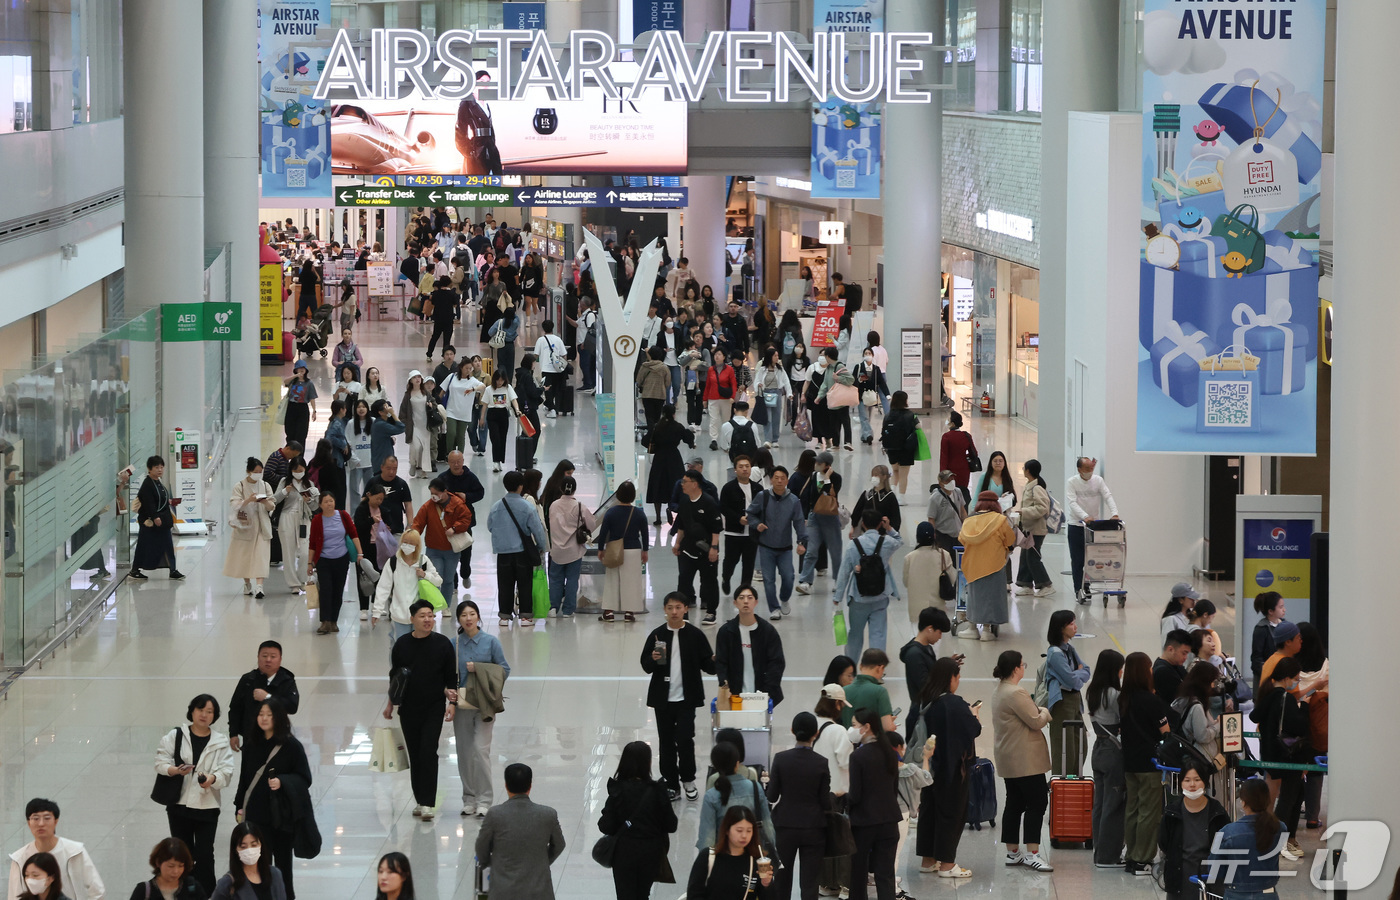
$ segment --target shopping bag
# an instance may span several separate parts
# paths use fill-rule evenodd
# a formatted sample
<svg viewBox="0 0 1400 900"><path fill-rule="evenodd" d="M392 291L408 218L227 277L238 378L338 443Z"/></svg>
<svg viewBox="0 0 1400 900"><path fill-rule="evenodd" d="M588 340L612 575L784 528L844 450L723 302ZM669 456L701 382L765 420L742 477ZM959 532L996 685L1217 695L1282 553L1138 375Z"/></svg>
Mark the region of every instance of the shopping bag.
<svg viewBox="0 0 1400 900"><path fill-rule="evenodd" d="M376 551L377 559L381 561L381 567L396 554L398 546L398 539L384 522L378 521L372 526L371 531Z"/></svg>
<svg viewBox="0 0 1400 900"><path fill-rule="evenodd" d="M408 311L411 315L418 316L422 315L423 311L423 304L424 298L420 295L412 297L408 304Z"/></svg>
<svg viewBox="0 0 1400 900"><path fill-rule="evenodd" d="M537 429L527 415L519 415L519 425L522 433L531 438L535 437L537 433Z"/></svg>
<svg viewBox="0 0 1400 900"><path fill-rule="evenodd" d="M396 772L408 770L409 760L402 734L399 729L386 726L373 728L371 754L369 766L373 772Z"/></svg>
<svg viewBox="0 0 1400 900"><path fill-rule="evenodd" d="M833 625L834 629L834 635L837 646L845 646L848 641L848 635L844 612L839 610L834 613Z"/></svg>
<svg viewBox="0 0 1400 900"><path fill-rule="evenodd" d="M308 610L315 610L319 608L319 588L317 583L313 580L306 583L305 588L306 603Z"/></svg>
<svg viewBox="0 0 1400 900"><path fill-rule="evenodd" d="M916 430L917 448L915 457L916 461L924 461L933 459L930 445L926 434L921 426L916 426Z"/></svg>
<svg viewBox="0 0 1400 900"><path fill-rule="evenodd" d="M273 423L278 424L284 424L288 403L289 403L288 396L284 394L273 412L272 419Z"/></svg>
<svg viewBox="0 0 1400 900"><path fill-rule="evenodd" d="M447 608L447 601L439 589L426 579L419 579L418 584L418 596L420 600L427 600L437 612Z"/></svg>
<svg viewBox="0 0 1400 900"><path fill-rule="evenodd" d="M550 604L548 581L545 569L541 566L534 569L532 591L533 618L546 618L549 612Z"/></svg>

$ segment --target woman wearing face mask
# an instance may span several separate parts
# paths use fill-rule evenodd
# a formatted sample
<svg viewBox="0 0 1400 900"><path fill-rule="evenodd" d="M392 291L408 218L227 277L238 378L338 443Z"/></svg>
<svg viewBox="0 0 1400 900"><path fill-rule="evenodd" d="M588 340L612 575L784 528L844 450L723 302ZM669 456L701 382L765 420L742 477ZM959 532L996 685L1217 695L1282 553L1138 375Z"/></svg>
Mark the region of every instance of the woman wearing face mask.
<svg viewBox="0 0 1400 900"><path fill-rule="evenodd" d="M263 465L256 457L247 457L245 478L234 486L231 497L229 523L232 527L232 535L223 571L224 576L243 579L243 594L248 595L254 594L253 583L256 580L256 595L259 600L264 596L263 586L270 564L272 530L271 513L275 506L271 490L262 477Z"/></svg>
<svg viewBox="0 0 1400 900"><path fill-rule="evenodd" d="M532 352L523 355L520 365L515 374L515 387L520 413L530 421L535 432L535 437L531 439L530 459L516 459L516 468L522 470L533 466L534 448L538 446L541 424L538 410L545 400L542 385L542 376L538 367L538 357Z"/></svg>
<svg viewBox="0 0 1400 900"><path fill-rule="evenodd" d="M371 629L375 627L380 618L388 618L391 650L399 638L411 631L413 626L410 606L419 599L418 581L425 578L436 586L441 586L442 578L424 552L424 542L419 532L410 528L401 535L397 551L388 564L382 566L371 610Z"/></svg>
<svg viewBox="0 0 1400 900"><path fill-rule="evenodd" d="M364 554L350 512L336 509L334 496L327 493L319 496L319 513L312 518L309 531L308 578L314 567L319 587L319 624L317 635L339 632L338 619L343 599L344 587L350 564L352 548L356 559Z"/></svg>
<svg viewBox="0 0 1400 900"><path fill-rule="evenodd" d="M898 802L899 756L885 735L880 714L864 707L855 712L847 737L857 746L850 758L850 784L847 796L849 816L856 847L851 863L851 873L873 873L878 900L896 900L896 852L899 842L899 825L903 818ZM867 892L866 878L852 877L849 892L851 900L865 900Z"/></svg>
<svg viewBox="0 0 1400 900"><path fill-rule="evenodd" d="M311 521L319 507L320 490L308 478L308 464L304 458L298 457L290 463L287 475L272 496L273 502L280 504L281 512L278 529L284 560L283 572L290 592L301 594L304 582L301 572L305 570L309 555L309 534Z"/></svg>
<svg viewBox="0 0 1400 900"><path fill-rule="evenodd" d="M754 375L754 421L764 425L766 433L765 449L775 447L779 444L784 415L784 404L792 395L792 385L786 373L782 368L780 353L776 347L768 347L763 353L762 359Z"/></svg>
<svg viewBox="0 0 1400 900"><path fill-rule="evenodd" d="M230 838L229 871L219 879L211 900L288 900L281 871L273 865L271 852L263 853L263 833L259 826L249 821L235 825Z"/></svg>
<svg viewBox="0 0 1400 900"><path fill-rule="evenodd" d="M636 376L640 396L642 401L648 435L654 429L659 418L662 407L666 405L666 400L671 382L671 376L664 362L667 352L662 346L653 346L647 350L647 357L642 363Z"/></svg>
<svg viewBox="0 0 1400 900"><path fill-rule="evenodd" d="M164 736L157 748L155 766L158 776L182 776L182 788L177 802L166 807L170 834L184 842L193 856L193 874L207 896L215 889L214 842L220 811L220 790L230 784L233 776L233 756L228 737L210 728L220 715L218 701L209 694L200 694L189 703L186 717L190 725L173 729Z"/></svg>
<svg viewBox="0 0 1400 900"><path fill-rule="evenodd" d="M1223 826L1218 848L1211 846L1212 856L1206 865L1216 864L1215 871L1225 873L1223 900L1266 900L1274 896L1279 877L1278 857L1267 858L1276 846L1283 827L1270 808L1268 788L1261 779L1248 779L1241 784L1239 791L1240 818Z"/></svg>
<svg viewBox="0 0 1400 900"><path fill-rule="evenodd" d="M1206 793L1206 779L1209 774L1193 763L1185 763L1181 772L1181 797L1171 801L1165 809L1159 831L1158 843L1164 855L1162 882L1169 900L1194 900L1199 894L1189 878L1208 874L1205 863L1210 855L1216 833L1222 830L1231 820L1221 803Z"/></svg>
<svg viewBox="0 0 1400 900"><path fill-rule="evenodd" d="M262 852L270 855L282 874L286 900L295 900L292 876L294 831L274 824L286 820L285 815L274 817L273 805L283 803L273 795L281 790L307 791L312 783L312 774L303 745L292 733L290 720L282 705L274 698L263 701L256 718L256 724L265 740L244 744L239 787L235 797L235 806L243 823L258 823L264 830Z"/></svg>
<svg viewBox="0 0 1400 900"><path fill-rule="evenodd" d="M997 773L1005 780L1006 806L1002 816L1001 837L1006 846L1006 866L1021 865L1038 872L1054 871L1039 852L1041 830L1048 799L1045 773L1050 770L1050 753L1043 730L1050 720L1050 710L1036 705L1022 684L1028 666L1020 652L1009 650L1001 652L992 674L999 682L992 703L993 724L995 736L994 760ZM1027 851L1023 854L1019 846L1023 835Z"/></svg>
<svg viewBox="0 0 1400 900"><path fill-rule="evenodd" d="M865 509L875 509L883 518L887 518L893 531L899 531L902 524L899 499L892 488L889 468L884 465L877 465L872 468L868 488L861 493L851 511L852 528L848 537L854 539L863 529L859 526Z"/></svg>
<svg viewBox="0 0 1400 900"><path fill-rule="evenodd" d="M668 316L664 321L662 331L657 335L656 346L664 348L663 361L668 370L669 382L667 402L679 405L683 383L683 372L678 357L681 337L678 333L674 318Z"/></svg>
<svg viewBox="0 0 1400 900"><path fill-rule="evenodd" d="M806 405L806 394L812 369L812 362L806 353L806 348L802 341L798 339L791 354L785 356L784 366L791 388L788 416L788 427L794 426L800 409Z"/></svg>
<svg viewBox="0 0 1400 900"><path fill-rule="evenodd" d="M821 385L814 399L816 409L825 409L825 436L827 449L836 449L844 434L844 450L853 451L850 408L845 406L831 407L827 397L836 384L853 385L855 378L840 358L838 348L827 347L818 362L823 364Z"/></svg>
<svg viewBox="0 0 1400 900"><path fill-rule="evenodd" d="M703 332L699 327L692 331L689 347L677 358L683 369L683 385L685 390L687 403L686 421L691 431L698 431L703 419L705 406L703 398L704 388L704 376L711 362L709 350L706 346Z"/></svg>
<svg viewBox="0 0 1400 900"><path fill-rule="evenodd" d="M152 878L134 888L130 900L148 900L148 898L161 897L165 900L205 900L210 894L193 876L194 862L186 845L179 838L169 837L157 843L151 852L149 862L153 872Z"/></svg>
<svg viewBox="0 0 1400 900"><path fill-rule="evenodd" d="M23 862L22 873L24 886L19 895L19 900L71 900L63 892L61 869L55 857L48 852L39 852L31 855Z"/></svg>
<svg viewBox="0 0 1400 900"><path fill-rule="evenodd" d="M857 406L861 430L861 442L868 445L873 444L874 436L869 417L873 408L882 408L890 392L883 369L876 363L874 349L868 346L864 351L862 360L855 368L854 374L861 399ZM875 400L874 405L866 401Z"/></svg>

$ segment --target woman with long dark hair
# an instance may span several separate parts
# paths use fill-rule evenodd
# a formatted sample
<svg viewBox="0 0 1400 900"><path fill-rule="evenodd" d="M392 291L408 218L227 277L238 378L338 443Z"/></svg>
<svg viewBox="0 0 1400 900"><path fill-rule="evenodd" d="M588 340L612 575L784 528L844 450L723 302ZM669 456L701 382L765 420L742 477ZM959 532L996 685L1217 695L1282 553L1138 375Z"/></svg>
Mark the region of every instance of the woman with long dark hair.
<svg viewBox="0 0 1400 900"><path fill-rule="evenodd" d="M675 420L675 407L671 403L661 406L660 416L656 424L650 431L647 448L653 458L649 470L645 502L653 505L655 512L654 525L661 525L662 507L670 502L674 486L686 471L679 447L683 443L691 448L695 448L695 438L690 430Z"/></svg>
<svg viewBox="0 0 1400 900"><path fill-rule="evenodd" d="M1047 596L1056 590L1043 562L1042 547L1048 531L1046 519L1050 511L1051 502L1048 487L1041 475L1042 466L1037 459L1029 459L1023 465L1023 474L1026 479L1026 486L1019 503L1013 510L1019 514L1018 528L1033 539L1034 547L1022 549L1019 567L1015 578L1017 594L1024 595Z"/></svg>
<svg viewBox="0 0 1400 900"><path fill-rule="evenodd" d="M1181 735L1192 743L1205 760L1213 760L1219 751L1220 729L1219 718L1211 714L1211 706L1215 683L1220 676L1219 670L1212 664L1203 660L1199 660L1190 668L1178 689L1176 697L1170 705L1181 723Z"/></svg>
<svg viewBox="0 0 1400 900"><path fill-rule="evenodd" d="M336 462L336 453L331 442L322 437L317 443L313 457L307 465L307 476L322 494L329 494L335 498L337 508L345 510L345 472Z"/></svg>
<svg viewBox="0 0 1400 900"><path fill-rule="evenodd" d="M807 392L814 370L814 363L807 354L805 345L800 335L791 353L785 353L784 366L791 388L791 400L788 411L787 422L790 427L795 426L798 414L803 409L809 407L810 403Z"/></svg>
<svg viewBox="0 0 1400 900"><path fill-rule="evenodd" d="M1219 853L1221 857L1208 859L1207 866L1225 874L1224 900L1249 900L1269 896L1265 891L1273 891L1279 881L1277 857L1271 861L1264 858L1271 854L1283 829L1283 825L1270 809L1268 788L1261 779L1248 779L1239 787L1239 800L1245 815L1221 828L1218 848L1212 847L1212 853Z"/></svg>
<svg viewBox="0 0 1400 900"><path fill-rule="evenodd" d="M669 850L669 836L678 828L678 819L667 795L665 783L652 777L650 745L642 741L633 741L624 746L617 768L607 783L608 796L598 821L599 832L617 837L612 872L617 900L647 900Z"/></svg>
<svg viewBox="0 0 1400 900"><path fill-rule="evenodd" d="M878 900L896 900L896 852L899 842L899 823L904 819L898 803L899 757L883 729L881 714L874 710L862 708L854 712L850 734L857 746L849 760L850 784L847 796L848 812L856 847L851 863L850 900L864 900L867 896L865 873L873 873Z"/></svg>
<svg viewBox="0 0 1400 900"><path fill-rule="evenodd" d="M1259 725L1261 759L1265 762L1299 763L1311 761L1310 724L1307 705L1299 701L1293 692L1300 686L1301 666L1296 657L1285 657L1276 664L1273 670L1260 684L1260 691L1250 718ZM1281 769L1265 769L1270 779L1280 781L1274 812L1289 835L1288 844L1280 854L1287 859L1301 859L1302 851L1296 839L1297 828L1303 805L1303 778L1301 772Z"/></svg>
<svg viewBox="0 0 1400 900"><path fill-rule="evenodd" d="M964 423L961 414L956 411L950 411L948 415L948 430L940 436L939 469L953 472L955 482L963 494L965 500L970 500L969 483L971 476L970 460L977 452L975 444L969 433L961 430Z"/></svg>
<svg viewBox="0 0 1400 900"><path fill-rule="evenodd" d="M561 459L557 464L545 482L539 498L547 517L551 504L563 495L562 486L564 478L573 476L576 468L570 459Z"/></svg>
<svg viewBox="0 0 1400 900"><path fill-rule="evenodd" d="M273 792L293 788L282 779L299 779L309 789L313 776L303 745L292 733L290 720L282 704L272 697L262 701L255 722L262 733L263 740L247 742L243 747L239 786L233 803L244 823L255 823L262 831L260 838L264 853L269 853L280 870L287 900L295 900L292 875L294 832L289 828L278 827L273 811ZM235 840L234 856L239 853Z"/></svg>
<svg viewBox="0 0 1400 900"><path fill-rule="evenodd" d="M497 368L492 375L490 388L483 392L479 425L488 429L493 461L493 472L501 472L506 457L507 437L512 419L520 415L518 397L506 371Z"/></svg>
<svg viewBox="0 0 1400 900"><path fill-rule="evenodd" d="M762 834L754 839L769 849L774 849L776 837L768 804L759 785L748 777L748 769L740 766L742 759L740 750L732 743L722 741L714 744L710 756L712 766L718 774L715 785L706 791L703 798L696 846L702 849L714 844L717 834L718 824L726 809L735 804L747 806L753 811L762 828Z"/></svg>
<svg viewBox="0 0 1400 900"><path fill-rule="evenodd" d="M1112 648L1100 651L1085 696L1095 736L1091 764L1095 787L1092 814L1092 830L1094 837L1094 863L1097 868L1117 868L1124 841L1124 820L1126 796L1121 738L1121 719L1118 705L1124 656Z"/></svg>
<svg viewBox="0 0 1400 900"><path fill-rule="evenodd" d="M365 487L372 474L369 468L372 453L371 436L373 421L370 416L370 407L365 398L361 397L355 401L351 422L347 429L346 435L351 449L351 457L347 460L346 471L348 484L347 491L347 505L358 502L363 496Z"/></svg>
<svg viewBox="0 0 1400 900"><path fill-rule="evenodd" d="M1126 872L1133 875L1150 873L1157 850L1157 840L1163 805L1161 777L1152 760L1162 734L1169 732L1169 709L1153 690L1152 662L1146 653L1132 652L1124 660L1123 678L1118 703L1120 717L1126 788L1125 831Z"/></svg>
<svg viewBox="0 0 1400 900"><path fill-rule="evenodd" d="M63 891L63 879L62 870L53 854L41 851L32 854L25 859L20 870L23 886L19 894L19 900L70 900Z"/></svg>
<svg viewBox="0 0 1400 900"><path fill-rule="evenodd" d="M376 881L377 889L375 900L414 900L415 896L410 860L402 852L392 851L383 856L378 864Z"/></svg>
<svg viewBox="0 0 1400 900"><path fill-rule="evenodd" d="M908 409L908 394L902 390L893 392L889 400L890 409L884 420L880 437L881 445L893 469L892 480L902 499L906 493L909 472L915 463L918 450L918 421L914 414Z"/></svg>
<svg viewBox="0 0 1400 900"><path fill-rule="evenodd" d="M1050 722L1050 710L1036 705L1021 683L1028 667L1020 652L1008 649L1000 654L992 674L999 682L992 703L993 723L995 735L995 767L1006 786L1006 805L1002 815L1001 838L1006 847L1006 865L1021 865L1038 872L1054 871L1040 853L1040 835L1048 800L1046 774L1052 764L1043 729ZM1024 854L1020 848L1022 835L1026 846Z"/></svg>
<svg viewBox="0 0 1400 900"><path fill-rule="evenodd" d="M1050 742L1053 759L1053 771L1057 774L1080 774L1080 762L1083 751L1081 746L1082 732L1075 730L1072 734L1069 759L1062 759L1065 735L1064 728L1066 721L1078 721L1082 715L1081 691L1091 678L1091 668L1080 659L1072 644L1072 638L1077 632L1077 624L1073 610L1057 610L1051 614L1047 630L1046 681L1048 692L1048 706L1051 711L1050 730Z"/></svg>
<svg viewBox="0 0 1400 900"><path fill-rule="evenodd" d="M229 870L218 881L211 900L286 900L289 896L282 871L272 863L272 848L265 845L263 828L248 820L235 825L230 837Z"/></svg>
<svg viewBox="0 0 1400 900"><path fill-rule="evenodd" d="M842 653L834 657L829 664L822 681L822 685L835 684L844 687L854 682L855 675L855 663L850 657Z"/></svg>
<svg viewBox="0 0 1400 900"><path fill-rule="evenodd" d="M753 811L744 806L734 806L727 810L719 826L715 846L701 849L690 873L686 894L687 900L763 900L773 877L771 863L765 868L758 863L763 857L758 835L758 825Z"/></svg>
<svg viewBox="0 0 1400 900"><path fill-rule="evenodd" d="M477 818L484 818L492 803L491 749L495 718L479 708L460 708L452 721L457 750L458 769L463 791L462 817L474 814ZM490 665L500 669L503 686L511 671L501 644L496 637L482 630L482 616L478 605L473 600L462 600L457 607L458 635L456 645L459 696L467 692L468 682L476 676L479 665Z"/></svg>
<svg viewBox="0 0 1400 900"><path fill-rule="evenodd" d="M954 862L965 823L969 794L969 772L976 758L975 742L982 730L977 714L957 692L960 681L960 666L956 659L946 656L935 661L918 699L929 735L937 739L929 768L934 783L921 792L916 851L922 858L920 872L946 878L969 878L974 873Z"/></svg>
<svg viewBox="0 0 1400 900"><path fill-rule="evenodd" d="M324 492L318 499L319 511L311 520L309 530L309 555L307 567L308 578L315 571L319 588L319 626L315 634L338 633L338 619L343 601L344 587L349 570L352 549L356 558L363 555L363 548L349 512L336 508L334 495Z"/></svg>

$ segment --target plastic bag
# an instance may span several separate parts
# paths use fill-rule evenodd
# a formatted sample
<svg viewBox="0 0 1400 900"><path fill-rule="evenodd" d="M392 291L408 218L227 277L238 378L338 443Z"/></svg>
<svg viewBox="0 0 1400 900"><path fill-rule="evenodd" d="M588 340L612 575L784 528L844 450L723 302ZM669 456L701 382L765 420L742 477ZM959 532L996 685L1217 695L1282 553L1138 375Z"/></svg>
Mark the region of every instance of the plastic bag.
<svg viewBox="0 0 1400 900"><path fill-rule="evenodd" d="M447 601L439 588L426 579L419 579L418 584L418 595L420 600L426 600L431 603L434 610L441 611L447 608Z"/></svg>
<svg viewBox="0 0 1400 900"><path fill-rule="evenodd" d="M368 768L376 772L395 772L404 771L409 768L409 759L402 734L397 728L382 726L373 729L371 755Z"/></svg>
<svg viewBox="0 0 1400 900"><path fill-rule="evenodd" d="M543 566L535 568L533 574L532 594L533 618L547 618L550 608L550 601L547 574Z"/></svg>
<svg viewBox="0 0 1400 900"><path fill-rule="evenodd" d="M845 646L848 642L848 635L844 612L838 609L834 615L833 624L835 641L838 646Z"/></svg>
<svg viewBox="0 0 1400 900"><path fill-rule="evenodd" d="M932 459L932 454L929 442L926 434L920 425L916 430L917 448L915 457L916 461L924 461Z"/></svg>

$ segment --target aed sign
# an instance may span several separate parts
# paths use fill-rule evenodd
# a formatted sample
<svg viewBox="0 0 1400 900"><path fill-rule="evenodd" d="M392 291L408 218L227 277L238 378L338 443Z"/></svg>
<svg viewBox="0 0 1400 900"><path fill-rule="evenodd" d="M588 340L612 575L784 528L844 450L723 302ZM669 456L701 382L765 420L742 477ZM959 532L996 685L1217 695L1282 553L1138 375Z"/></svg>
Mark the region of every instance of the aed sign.
<svg viewBox="0 0 1400 900"><path fill-rule="evenodd" d="M161 332L162 340L168 342L211 341L238 341L241 337L241 306L235 303L162 303Z"/></svg>
<svg viewBox="0 0 1400 900"><path fill-rule="evenodd" d="M846 224L841 221L820 221L818 239L821 244L840 244L845 242L845 236Z"/></svg>

